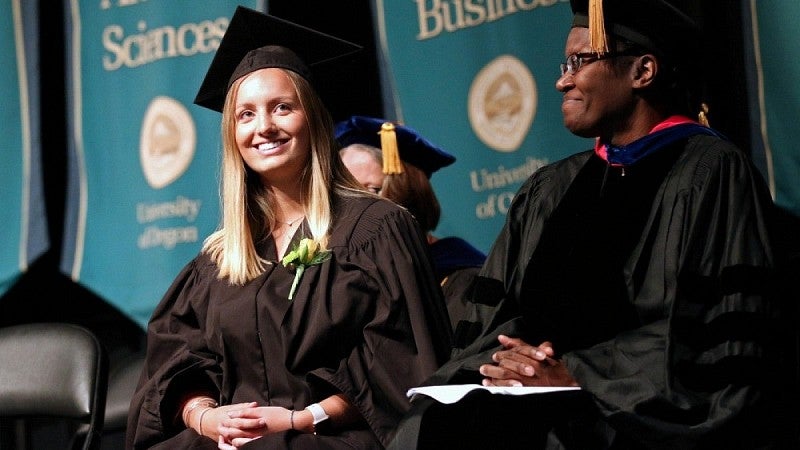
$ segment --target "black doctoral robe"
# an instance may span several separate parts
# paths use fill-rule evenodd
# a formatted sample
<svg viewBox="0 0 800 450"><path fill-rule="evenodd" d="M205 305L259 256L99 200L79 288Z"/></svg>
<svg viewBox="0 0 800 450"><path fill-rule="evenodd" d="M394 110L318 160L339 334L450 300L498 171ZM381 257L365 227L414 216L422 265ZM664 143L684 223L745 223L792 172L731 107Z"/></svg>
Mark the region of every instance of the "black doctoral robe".
<svg viewBox="0 0 800 450"><path fill-rule="evenodd" d="M775 265L769 220L773 205L762 179L745 155L730 143L714 136L698 135L677 141L624 169L610 166L590 150L537 170L518 192L509 211L505 227L494 244L470 298L474 305L469 321L459 324L454 355L425 385L481 383L479 369L499 348L497 334L519 337L535 346L548 339L582 391L521 397L490 395L478 392L453 405L438 405L428 397L417 398L399 431L392 449L504 447L524 443L531 448L751 448L774 441L775 431L769 385L777 387L786 379L776 375L777 306L771 292L771 272Z"/></svg>
<svg viewBox="0 0 800 450"><path fill-rule="evenodd" d="M147 359L131 405L126 446L130 448L216 448L216 442L185 428L180 418L179 399L192 392L207 391L215 393L220 405L256 401L262 406L280 406L298 410L336 393L343 393L362 415L365 424L319 436L290 431L269 435L247 444L244 448L382 448L392 437L398 421L409 406L405 390L423 382L447 358L451 343L451 332L441 292L433 275L423 233L408 212L381 198L334 198L334 223L329 241L330 259L306 269L292 300L288 299L295 271L275 261L275 246L270 238L258 251L271 262L265 273L243 286L232 286L217 277L217 266L201 253L182 270L154 312L147 330ZM302 227L295 236L296 241L303 235Z"/></svg>

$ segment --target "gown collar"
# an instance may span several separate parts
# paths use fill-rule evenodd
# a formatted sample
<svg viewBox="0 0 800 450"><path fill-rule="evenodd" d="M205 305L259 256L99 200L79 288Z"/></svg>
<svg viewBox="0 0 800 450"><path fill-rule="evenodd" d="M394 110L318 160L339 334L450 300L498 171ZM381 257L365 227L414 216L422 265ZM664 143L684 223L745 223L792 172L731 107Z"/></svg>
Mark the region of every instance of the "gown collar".
<svg viewBox="0 0 800 450"><path fill-rule="evenodd" d="M645 136L626 145L618 146L602 142L600 138L596 139L594 151L596 155L613 166L629 166L648 155L680 139L700 134L710 135L724 138L720 133L708 127L702 125L684 116L674 115L659 123Z"/></svg>

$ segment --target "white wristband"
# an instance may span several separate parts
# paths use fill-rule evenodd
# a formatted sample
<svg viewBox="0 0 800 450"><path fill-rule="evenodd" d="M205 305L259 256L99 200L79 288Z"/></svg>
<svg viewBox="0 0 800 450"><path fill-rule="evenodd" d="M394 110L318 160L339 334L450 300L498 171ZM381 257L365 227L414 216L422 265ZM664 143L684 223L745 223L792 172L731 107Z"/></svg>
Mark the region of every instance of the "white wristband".
<svg viewBox="0 0 800 450"><path fill-rule="evenodd" d="M313 424L316 425L321 422L328 419L329 417L322 406L318 403L313 403L306 407L305 409L310 411L312 415L313 419Z"/></svg>

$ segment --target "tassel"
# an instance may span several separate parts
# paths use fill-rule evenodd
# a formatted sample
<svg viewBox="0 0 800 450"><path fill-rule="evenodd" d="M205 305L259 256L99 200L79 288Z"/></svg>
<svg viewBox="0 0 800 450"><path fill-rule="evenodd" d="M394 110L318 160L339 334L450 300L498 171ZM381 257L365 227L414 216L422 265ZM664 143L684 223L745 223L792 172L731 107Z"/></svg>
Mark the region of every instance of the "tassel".
<svg viewBox="0 0 800 450"><path fill-rule="evenodd" d="M603 0L589 0L589 43L592 52L602 55L608 51L608 46L606 40L606 35L604 23Z"/></svg>
<svg viewBox="0 0 800 450"><path fill-rule="evenodd" d="M701 104L701 109L699 113L698 114L698 122L702 125L710 128L710 124L708 118L708 114L709 110L708 105L704 102L702 103Z"/></svg>
<svg viewBox="0 0 800 450"><path fill-rule="evenodd" d="M381 148L383 155L383 170L384 174L398 174L403 173L404 169L400 159L395 129L395 125L390 122L383 123L379 132L381 143Z"/></svg>

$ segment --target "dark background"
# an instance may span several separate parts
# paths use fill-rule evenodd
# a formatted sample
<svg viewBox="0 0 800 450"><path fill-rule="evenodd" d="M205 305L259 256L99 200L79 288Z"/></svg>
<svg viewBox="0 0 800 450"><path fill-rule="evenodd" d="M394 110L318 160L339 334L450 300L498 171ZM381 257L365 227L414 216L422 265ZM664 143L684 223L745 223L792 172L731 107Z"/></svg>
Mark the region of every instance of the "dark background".
<svg viewBox="0 0 800 450"><path fill-rule="evenodd" d="M94 331L109 351L112 371L116 363L142 350L144 345L144 334L141 328L89 290L73 282L59 271L65 196L67 137L64 53L64 39L53 38L64 33L62 1L39 0L40 34L48 37L41 39L41 106L42 152L48 225L51 248L24 273L17 283L0 298L0 326L31 322L62 321L84 325ZM724 0L693 2L707 36L707 70L710 80L707 92L711 124L744 149L750 149L750 122L741 35L741 13L738 1ZM363 68L356 76L344 82L329 101L335 116L338 110L376 116L383 116L370 6L370 0L307 1L298 0L270 0L269 13L365 46L362 62ZM785 215L786 225L798 231L797 218ZM420 81L424 80L425 73L419 73Z"/></svg>

